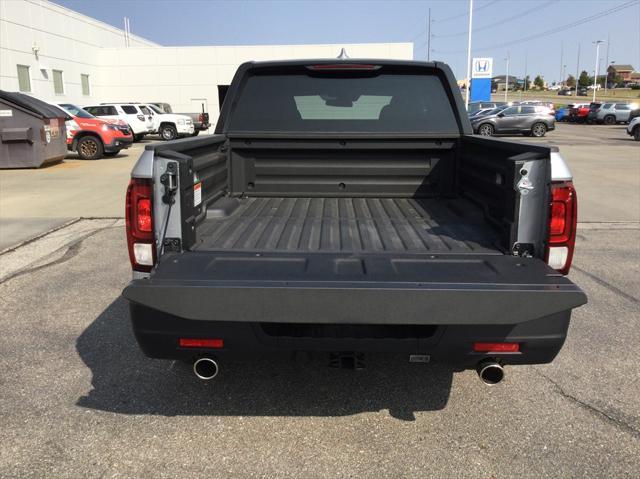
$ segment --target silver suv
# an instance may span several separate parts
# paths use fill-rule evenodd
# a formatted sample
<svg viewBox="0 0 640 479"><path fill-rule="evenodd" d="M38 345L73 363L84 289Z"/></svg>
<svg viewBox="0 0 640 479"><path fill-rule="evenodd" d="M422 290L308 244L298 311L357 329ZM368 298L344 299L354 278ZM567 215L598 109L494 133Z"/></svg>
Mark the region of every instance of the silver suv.
<svg viewBox="0 0 640 479"><path fill-rule="evenodd" d="M545 135L547 131L555 130L555 116L554 111L547 107L534 105L515 105L504 109L496 109L492 112L484 116L470 118L474 133L485 136L490 136L494 134L504 134L513 133L522 134L529 136L541 137Z"/></svg>
<svg viewBox="0 0 640 479"><path fill-rule="evenodd" d="M596 120L599 123L603 123L609 125L611 125L622 122L627 123L629 120L630 112L634 109L634 105L629 103L603 103L597 111Z"/></svg>

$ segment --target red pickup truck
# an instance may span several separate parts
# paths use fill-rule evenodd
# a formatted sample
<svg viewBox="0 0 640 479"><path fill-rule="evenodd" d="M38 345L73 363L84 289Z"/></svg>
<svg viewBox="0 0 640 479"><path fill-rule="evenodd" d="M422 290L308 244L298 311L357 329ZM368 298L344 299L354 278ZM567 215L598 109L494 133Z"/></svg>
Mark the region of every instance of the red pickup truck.
<svg viewBox="0 0 640 479"><path fill-rule="evenodd" d="M97 118L78 106L67 103L56 105L74 118L67 122L67 148L71 151L76 151L81 159L92 160L117 154L122 149L129 148L134 140L129 126L119 120L113 122Z"/></svg>

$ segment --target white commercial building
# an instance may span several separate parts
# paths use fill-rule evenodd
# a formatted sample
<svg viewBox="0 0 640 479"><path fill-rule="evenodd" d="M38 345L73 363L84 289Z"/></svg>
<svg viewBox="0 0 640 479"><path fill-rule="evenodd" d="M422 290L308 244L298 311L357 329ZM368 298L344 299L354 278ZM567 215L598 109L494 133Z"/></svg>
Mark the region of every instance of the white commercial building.
<svg viewBox="0 0 640 479"><path fill-rule="evenodd" d="M83 105L114 101L153 101L170 103L175 112L197 112L205 105L214 125L218 115L220 94L230 82L237 67L245 61L311 58L335 58L344 47L351 58L378 58L413 59L413 43L384 43L350 44L167 47L134 35L127 36L124 31L45 0L0 0L0 89L8 91L23 91L49 102L68 102Z"/></svg>

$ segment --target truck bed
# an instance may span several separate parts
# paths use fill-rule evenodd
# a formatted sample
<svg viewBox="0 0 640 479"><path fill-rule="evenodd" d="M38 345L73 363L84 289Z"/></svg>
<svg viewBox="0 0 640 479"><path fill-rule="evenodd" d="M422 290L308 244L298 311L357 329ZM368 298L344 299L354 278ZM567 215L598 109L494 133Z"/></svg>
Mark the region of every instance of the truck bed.
<svg viewBox="0 0 640 479"><path fill-rule="evenodd" d="M194 251L218 251L223 250L277 252L349 252L479 254L500 254L499 242L495 232L484 220L481 210L467 199L357 198L316 198L251 197L247 198L222 198L208 209L207 218L198 228L198 238Z"/></svg>

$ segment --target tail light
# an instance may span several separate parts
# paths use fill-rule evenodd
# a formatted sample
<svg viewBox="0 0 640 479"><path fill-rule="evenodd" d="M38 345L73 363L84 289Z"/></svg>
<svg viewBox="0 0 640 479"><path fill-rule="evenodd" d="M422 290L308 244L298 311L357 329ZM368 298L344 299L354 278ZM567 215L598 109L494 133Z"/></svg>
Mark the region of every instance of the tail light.
<svg viewBox="0 0 640 479"><path fill-rule="evenodd" d="M568 274L572 261L575 245L577 221L577 194L571 181L567 182L556 182L552 183L551 191L552 197L550 206L548 232L548 243L546 255L546 260L549 265L563 274Z"/></svg>
<svg viewBox="0 0 640 479"><path fill-rule="evenodd" d="M472 345L475 352L493 353L514 353L520 351L520 343L516 343L482 342L476 342Z"/></svg>
<svg viewBox="0 0 640 479"><path fill-rule="evenodd" d="M143 121L145 121L145 119L144 115L140 114L137 115L138 120Z"/></svg>
<svg viewBox="0 0 640 479"><path fill-rule="evenodd" d="M366 64L358 64L340 63L338 64L323 64L311 65L307 66L308 69L313 70L378 70L380 67L380 65Z"/></svg>
<svg viewBox="0 0 640 479"><path fill-rule="evenodd" d="M198 120L200 123L204 123L205 122L204 113L201 113L200 115L199 113Z"/></svg>
<svg viewBox="0 0 640 479"><path fill-rule="evenodd" d="M224 347L224 340L220 338L207 339L197 338L179 338L179 346L185 348L203 348L220 349Z"/></svg>
<svg viewBox="0 0 640 479"><path fill-rule="evenodd" d="M131 264L134 271L149 272L155 264L156 254L154 231L152 196L152 189L151 180L134 178L129 183L126 196L126 224L127 242Z"/></svg>

